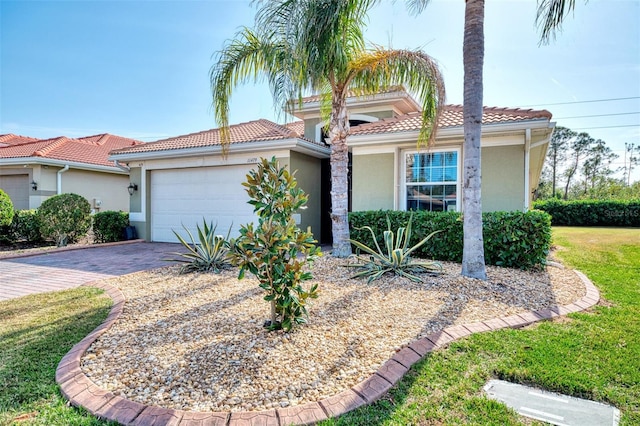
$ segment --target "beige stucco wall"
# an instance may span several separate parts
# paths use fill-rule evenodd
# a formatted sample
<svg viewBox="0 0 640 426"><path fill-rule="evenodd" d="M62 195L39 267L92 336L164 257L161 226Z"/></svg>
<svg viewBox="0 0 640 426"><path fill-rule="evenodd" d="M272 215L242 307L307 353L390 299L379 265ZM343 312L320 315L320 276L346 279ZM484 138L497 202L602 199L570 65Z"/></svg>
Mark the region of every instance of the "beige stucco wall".
<svg viewBox="0 0 640 426"><path fill-rule="evenodd" d="M384 153L382 154L353 155L352 162L352 210L356 211L386 209L392 210L394 206L394 153Z"/></svg>
<svg viewBox="0 0 640 426"><path fill-rule="evenodd" d="M482 203L483 211L521 211L524 207L524 145L489 147L482 148Z"/></svg>
<svg viewBox="0 0 640 426"><path fill-rule="evenodd" d="M295 177L299 186L308 196L307 208L298 212L301 215L300 228L306 230L310 226L316 240L319 240L321 233L321 162L319 159L291 151L289 159L289 171L296 172Z"/></svg>
<svg viewBox="0 0 640 426"><path fill-rule="evenodd" d="M129 195L127 189L129 182L129 176L81 170L71 168L71 169L62 174L62 193L74 193L82 196L88 200L92 207L96 212L105 211L129 211ZM95 200L100 200L102 205L98 205Z"/></svg>
<svg viewBox="0 0 640 426"><path fill-rule="evenodd" d="M102 199L102 206L95 211L117 210L129 211L129 196L126 189L129 179L127 175L103 172L80 170L71 168L66 172L62 174L62 193L75 193L86 198L94 208L94 198ZM19 166L2 166L2 174L28 174L29 190L29 203L28 208L33 209L39 208L45 200L57 194L57 173L63 168L59 166L54 166L34 164L27 167ZM31 181L37 182L37 190L31 189Z"/></svg>

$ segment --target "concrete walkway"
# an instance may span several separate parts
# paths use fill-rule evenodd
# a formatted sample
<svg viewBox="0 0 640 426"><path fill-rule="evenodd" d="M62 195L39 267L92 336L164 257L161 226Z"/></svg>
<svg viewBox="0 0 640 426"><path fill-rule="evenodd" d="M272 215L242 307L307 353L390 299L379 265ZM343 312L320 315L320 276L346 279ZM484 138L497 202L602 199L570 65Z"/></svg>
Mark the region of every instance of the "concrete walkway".
<svg viewBox="0 0 640 426"><path fill-rule="evenodd" d="M94 281L135 272L170 265L162 259L170 257L169 253L180 251L182 245L166 243L149 243L141 241L108 244L83 247L76 249L63 249L11 258L0 259L0 301L24 296L30 294L73 288Z"/></svg>

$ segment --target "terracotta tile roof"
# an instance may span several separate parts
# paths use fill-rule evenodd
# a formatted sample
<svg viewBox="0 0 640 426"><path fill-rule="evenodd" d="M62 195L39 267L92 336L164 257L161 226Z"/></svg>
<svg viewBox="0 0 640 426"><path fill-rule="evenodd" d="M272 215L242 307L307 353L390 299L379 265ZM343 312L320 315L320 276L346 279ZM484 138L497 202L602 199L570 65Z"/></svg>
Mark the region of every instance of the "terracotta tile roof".
<svg viewBox="0 0 640 426"><path fill-rule="evenodd" d="M400 132L419 131L422 123L421 117L419 113L412 113L389 119L384 119L376 122L363 124L352 128L351 135L361 135ZM518 122L539 119L551 119L551 113L545 110L499 108L495 107L484 107L482 122L483 125ZM457 127L463 127L463 107L460 105L446 105L438 125L438 129Z"/></svg>
<svg viewBox="0 0 640 426"><path fill-rule="evenodd" d="M293 138L302 138L303 125L302 121L291 123L287 125L280 125L265 119L261 119L229 126L231 144L239 144L260 141L264 141L283 140ZM112 154L150 152L202 147L216 146L221 144L220 139L220 130L217 128L199 132L175 137L156 141L133 147L123 149L112 152Z"/></svg>
<svg viewBox="0 0 640 426"><path fill-rule="evenodd" d="M285 125L287 128L294 132L300 137L304 137L304 121L300 120Z"/></svg>
<svg viewBox="0 0 640 426"><path fill-rule="evenodd" d="M102 134L75 139L73 138L61 137L43 140L12 135L0 135L0 159L37 157L65 161L107 166L114 166L113 162L108 160L109 152L115 149L141 145L141 141L108 134Z"/></svg>
<svg viewBox="0 0 640 426"><path fill-rule="evenodd" d="M38 139L29 137L11 134L0 135L0 147L4 147L8 146L19 145L25 143L36 141Z"/></svg>

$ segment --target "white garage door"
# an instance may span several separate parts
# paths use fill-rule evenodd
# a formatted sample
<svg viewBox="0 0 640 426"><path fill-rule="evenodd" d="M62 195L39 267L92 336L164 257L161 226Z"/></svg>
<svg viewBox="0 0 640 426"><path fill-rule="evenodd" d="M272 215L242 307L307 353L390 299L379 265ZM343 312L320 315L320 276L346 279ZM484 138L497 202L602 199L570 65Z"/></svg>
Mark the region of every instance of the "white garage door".
<svg viewBox="0 0 640 426"><path fill-rule="evenodd" d="M22 210L29 209L29 193L30 187L28 175L8 175L0 176L0 187L4 192L8 194L13 204L15 210Z"/></svg>
<svg viewBox="0 0 640 426"><path fill-rule="evenodd" d="M252 167L251 165L235 165L231 166L168 170L156 170L151 172L151 240L161 242L178 242L172 231L173 229L186 237L182 224L188 228L197 240L196 224L202 224L203 218L218 225L216 233L226 235L232 223L232 236L237 237L239 226L251 222L257 222L257 218L253 213L253 207L246 202L250 199L241 183L246 180L246 175Z"/></svg>

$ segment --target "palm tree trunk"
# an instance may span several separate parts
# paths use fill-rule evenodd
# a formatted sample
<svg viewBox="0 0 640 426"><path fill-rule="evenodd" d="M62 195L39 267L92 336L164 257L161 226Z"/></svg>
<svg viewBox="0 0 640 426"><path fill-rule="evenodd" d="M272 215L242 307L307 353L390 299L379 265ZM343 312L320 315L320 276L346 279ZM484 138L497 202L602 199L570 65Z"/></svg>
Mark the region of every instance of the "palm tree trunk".
<svg viewBox="0 0 640 426"><path fill-rule="evenodd" d="M349 242L348 207L348 153L347 138L349 131L348 111L346 105L346 94L344 88L336 88L333 93L332 108L329 133L331 144L330 162L331 166L331 204L332 236L333 240L332 253L333 257L346 257L351 255L351 246Z"/></svg>
<svg viewBox="0 0 640 426"><path fill-rule="evenodd" d="M464 143L463 170L463 248L462 275L469 277L487 280L484 255L481 194L481 128L483 108L483 71L484 49L484 0L466 0L463 51L464 73L464 99L463 110L465 139Z"/></svg>

